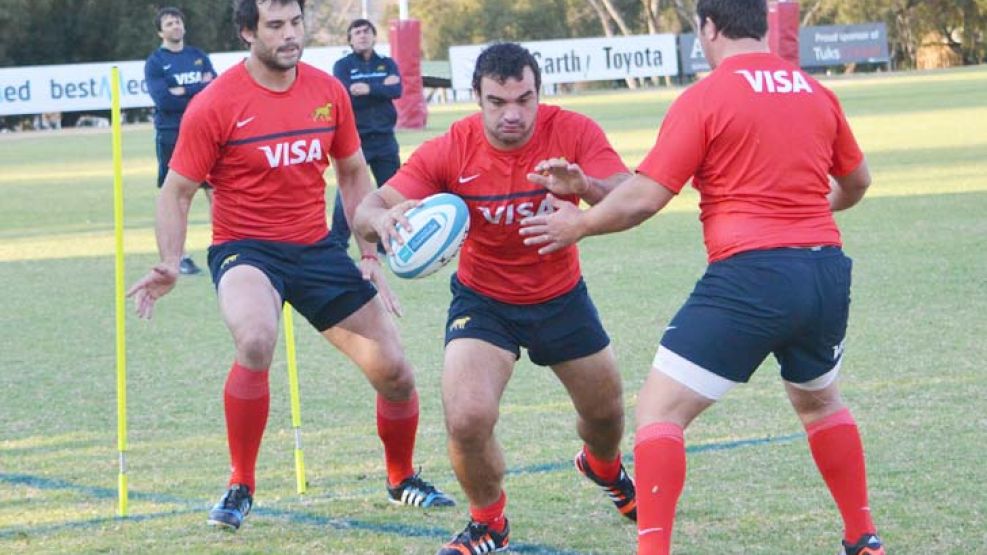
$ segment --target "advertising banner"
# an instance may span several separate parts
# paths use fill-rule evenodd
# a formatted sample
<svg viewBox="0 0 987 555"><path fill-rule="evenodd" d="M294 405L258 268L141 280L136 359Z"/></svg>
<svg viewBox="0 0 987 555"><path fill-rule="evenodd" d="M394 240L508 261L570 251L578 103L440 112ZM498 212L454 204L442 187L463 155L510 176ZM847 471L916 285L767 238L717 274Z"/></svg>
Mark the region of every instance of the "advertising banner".
<svg viewBox="0 0 987 555"><path fill-rule="evenodd" d="M815 67L867 62L872 63L886 63L890 61L886 25L882 22L850 25L804 27L800 32L800 62L802 67Z"/></svg>
<svg viewBox="0 0 987 555"><path fill-rule="evenodd" d="M530 51L539 63L544 84L620 79L631 77L669 76L678 74L675 34L661 34L526 42L520 43ZM472 88L472 75L477 57L487 45L450 46L449 52L453 89L468 90Z"/></svg>
<svg viewBox="0 0 987 555"><path fill-rule="evenodd" d="M153 107L144 78L144 60L134 61L106 62L97 63L0 68L0 116L10 115L99 110L108 110L110 106L110 68L115 65L119 66L121 77L121 108ZM304 61L330 73L334 62L352 51L348 46L305 48L303 55ZM220 73L240 62L248 55L246 51L209 54L216 70ZM389 46L385 44L376 46L377 53L389 56Z"/></svg>

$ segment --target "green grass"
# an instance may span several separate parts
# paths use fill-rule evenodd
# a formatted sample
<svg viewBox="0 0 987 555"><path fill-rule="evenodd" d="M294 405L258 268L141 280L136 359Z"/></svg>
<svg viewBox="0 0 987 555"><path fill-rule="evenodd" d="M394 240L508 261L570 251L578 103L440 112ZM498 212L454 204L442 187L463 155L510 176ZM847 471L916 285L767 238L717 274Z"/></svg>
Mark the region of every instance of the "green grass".
<svg viewBox="0 0 987 555"><path fill-rule="evenodd" d="M272 409L258 468L258 510L236 536L206 528L204 511L221 492L228 469L220 390L233 353L207 278L184 278L149 323L127 318L131 519L115 519L116 455L112 192L108 133L59 133L0 137L0 275L3 286L0 391L0 552L178 552L430 553L465 521L464 508L423 513L389 506L384 500L382 458L374 427L374 395L355 368L296 318L309 492L302 500L295 494L287 383L280 350L272 369ZM841 97L874 174L873 190L860 206L838 216L848 252L855 260L854 294L843 386L867 445L873 512L893 553L985 553L987 498L983 495L987 340L987 125L987 67L955 71L843 78L828 82ZM688 444L696 446L773 437L781 441L692 453L675 535L679 553L833 553L840 535L839 516L815 469L780 385L775 364L769 361L746 387L738 388L689 428ZM549 371L521 362L505 395L498 434L506 449L513 541L519 553L630 553L636 535L594 488L576 475L567 462L579 446L569 399ZM686 192L662 214L629 233L589 239L582 245L585 276L616 347L631 415L660 333L706 266L693 192ZM409 315L399 324L409 356L417 368L423 408L417 460L437 484L463 499L446 459L439 395L442 332L450 268L427 281L394 283ZM662 90L547 98L597 118L628 163L637 164L652 144L661 118L678 91ZM132 282L156 259L153 237L154 159L152 132L144 127L124 131L127 279ZM400 133L403 155L475 108L467 104L432 108L428 131ZM201 262L209 237L205 202L195 200L188 247Z"/></svg>

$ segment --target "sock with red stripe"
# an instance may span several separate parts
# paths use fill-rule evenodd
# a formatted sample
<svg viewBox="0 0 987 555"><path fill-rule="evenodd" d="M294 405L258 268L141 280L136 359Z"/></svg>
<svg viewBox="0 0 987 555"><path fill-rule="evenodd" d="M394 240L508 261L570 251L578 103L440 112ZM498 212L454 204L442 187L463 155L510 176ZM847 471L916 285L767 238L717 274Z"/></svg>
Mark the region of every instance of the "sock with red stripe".
<svg viewBox="0 0 987 555"><path fill-rule="evenodd" d="M405 401L389 401L378 393L377 397L376 408L378 434L384 446L386 466L389 486L396 486L405 479L414 474L413 455L419 418L419 399L417 391L413 391L411 398Z"/></svg>
<svg viewBox="0 0 987 555"><path fill-rule="evenodd" d="M248 369L234 362L230 370L224 389L224 401L228 440L232 470L229 484L243 484L253 493L255 489L255 466L268 415L270 395L267 369L259 370Z"/></svg>
<svg viewBox="0 0 987 555"><path fill-rule="evenodd" d="M686 459L683 429L675 423L661 422L643 426L636 431L634 452L635 462L635 478L637 495L638 555L667 555L670 551L671 539L677 502L684 486L686 471Z"/></svg>
<svg viewBox="0 0 987 555"><path fill-rule="evenodd" d="M845 409L808 424L806 428L810 449L814 460L838 507L844 522L844 538L849 543L857 542L862 534L875 532L868 501L864 452L857 425L849 409Z"/></svg>
<svg viewBox="0 0 987 555"><path fill-rule="evenodd" d="M590 450L587 445L583 445L583 453L587 463L594 475L606 482L613 482L618 479L621 465L621 457L619 452L613 460L606 460L596 457Z"/></svg>
<svg viewBox="0 0 987 555"><path fill-rule="evenodd" d="M478 507L471 505L470 510L471 519L475 522L487 525L489 529L499 534L504 531L506 524L505 512L507 499L506 492L502 491L500 496L494 503L484 507Z"/></svg>

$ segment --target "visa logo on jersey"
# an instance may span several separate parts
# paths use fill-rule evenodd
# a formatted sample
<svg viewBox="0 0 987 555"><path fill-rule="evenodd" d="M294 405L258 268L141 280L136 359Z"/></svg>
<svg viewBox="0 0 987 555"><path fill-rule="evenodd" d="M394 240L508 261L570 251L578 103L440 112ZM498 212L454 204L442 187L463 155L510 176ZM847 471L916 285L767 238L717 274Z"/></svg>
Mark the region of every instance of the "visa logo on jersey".
<svg viewBox="0 0 987 555"><path fill-rule="evenodd" d="M492 224L508 225L512 225L524 217L548 214L552 213L553 209L547 199L543 198L535 209L534 202L528 201L512 204L505 204L494 207L492 206L478 206L477 208L487 221Z"/></svg>
<svg viewBox="0 0 987 555"><path fill-rule="evenodd" d="M302 139L290 142L282 142L271 145L258 146L259 150L263 151L271 168L283 167L312 162L323 158L321 140L317 139Z"/></svg>
<svg viewBox="0 0 987 555"><path fill-rule="evenodd" d="M201 83L202 81L202 71L190 71L188 72L178 73L174 74L174 78L178 86L182 86Z"/></svg>
<svg viewBox="0 0 987 555"><path fill-rule="evenodd" d="M769 93L788 94L804 92L812 93L813 92L805 76L799 71L780 70L772 71L756 70L752 71L744 69L734 72L743 76L751 87L757 93Z"/></svg>

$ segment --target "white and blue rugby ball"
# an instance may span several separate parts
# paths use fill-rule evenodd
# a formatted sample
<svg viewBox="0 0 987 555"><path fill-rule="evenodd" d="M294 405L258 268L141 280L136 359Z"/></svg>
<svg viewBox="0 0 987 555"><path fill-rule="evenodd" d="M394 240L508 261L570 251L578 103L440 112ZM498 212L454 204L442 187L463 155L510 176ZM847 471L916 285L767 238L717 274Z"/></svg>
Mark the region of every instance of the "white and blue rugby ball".
<svg viewBox="0 0 987 555"><path fill-rule="evenodd" d="M390 241L392 253L388 256L388 263L392 271L399 277L407 279L422 278L431 275L454 258L465 239L469 228L469 214L467 205L460 197L447 193L440 193L425 198L415 207L404 213L412 228L410 232L400 225L398 231L405 244L400 244L394 240Z"/></svg>

